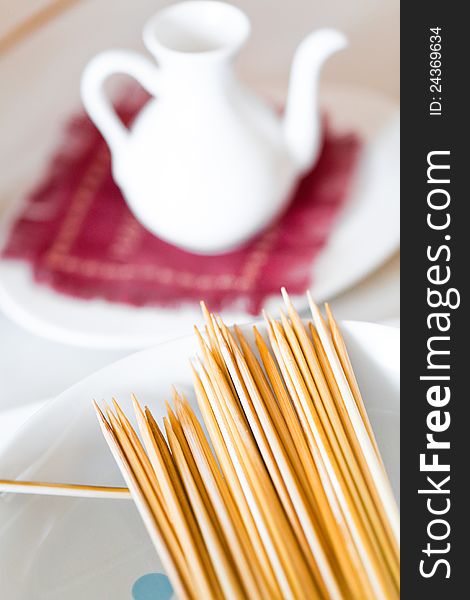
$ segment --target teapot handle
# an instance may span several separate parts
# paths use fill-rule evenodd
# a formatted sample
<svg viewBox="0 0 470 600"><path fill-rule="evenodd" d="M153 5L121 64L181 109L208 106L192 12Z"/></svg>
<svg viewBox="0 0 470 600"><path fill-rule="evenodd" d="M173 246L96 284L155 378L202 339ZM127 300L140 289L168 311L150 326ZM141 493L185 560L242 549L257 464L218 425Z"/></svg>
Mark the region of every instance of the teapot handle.
<svg viewBox="0 0 470 600"><path fill-rule="evenodd" d="M123 50L110 50L99 54L90 61L84 70L81 81L81 97L87 112L94 123L102 134L114 155L125 145L128 135L128 130L116 114L104 89L104 81L113 74L127 74L135 79L152 95L156 95L158 82L159 70L150 60L135 52Z"/></svg>

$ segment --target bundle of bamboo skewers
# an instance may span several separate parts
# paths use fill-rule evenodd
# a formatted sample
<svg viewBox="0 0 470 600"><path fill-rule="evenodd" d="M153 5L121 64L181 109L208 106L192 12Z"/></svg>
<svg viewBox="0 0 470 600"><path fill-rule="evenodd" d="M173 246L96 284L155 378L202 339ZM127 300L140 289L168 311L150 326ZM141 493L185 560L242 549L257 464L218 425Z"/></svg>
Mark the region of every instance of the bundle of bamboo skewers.
<svg viewBox="0 0 470 600"><path fill-rule="evenodd" d="M283 289L287 315L281 314L279 322L265 314L269 345L254 327L257 354L237 326L230 330L202 305L206 322L205 337L196 329L201 355L192 361L195 392L207 435L185 397L173 390L174 408L167 404L167 416L162 420L166 438L147 407L142 409L136 398L132 398L141 439L117 403L103 411L95 404L101 428L125 479L179 599L213 599L390 599L399 597L399 514L340 331L327 306L327 323L309 297L313 320L305 326Z"/></svg>

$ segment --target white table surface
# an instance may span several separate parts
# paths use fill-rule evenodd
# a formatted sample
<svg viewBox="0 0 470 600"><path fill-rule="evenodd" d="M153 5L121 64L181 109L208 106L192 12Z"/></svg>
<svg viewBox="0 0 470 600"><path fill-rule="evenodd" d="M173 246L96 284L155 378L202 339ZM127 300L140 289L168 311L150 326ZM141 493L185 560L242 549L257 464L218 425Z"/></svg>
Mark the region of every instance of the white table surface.
<svg viewBox="0 0 470 600"><path fill-rule="evenodd" d="M61 344L40 338L19 327L0 312L0 451L14 435L16 430L34 411L39 409L45 399L52 398L65 389L89 374L123 357L128 353L124 350L103 350L79 348ZM383 322L397 325L399 321L399 256L396 255L379 269L357 285L334 299L330 302L337 318Z"/></svg>

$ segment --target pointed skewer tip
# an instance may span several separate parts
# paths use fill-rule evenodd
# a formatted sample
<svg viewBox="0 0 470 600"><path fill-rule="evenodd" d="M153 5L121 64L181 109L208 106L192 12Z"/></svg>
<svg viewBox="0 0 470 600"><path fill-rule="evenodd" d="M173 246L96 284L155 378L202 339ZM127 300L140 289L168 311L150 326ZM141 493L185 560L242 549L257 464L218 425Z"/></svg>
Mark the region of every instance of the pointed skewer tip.
<svg viewBox="0 0 470 600"><path fill-rule="evenodd" d="M292 302L285 287L281 287L281 293L284 301L287 306L292 306Z"/></svg>

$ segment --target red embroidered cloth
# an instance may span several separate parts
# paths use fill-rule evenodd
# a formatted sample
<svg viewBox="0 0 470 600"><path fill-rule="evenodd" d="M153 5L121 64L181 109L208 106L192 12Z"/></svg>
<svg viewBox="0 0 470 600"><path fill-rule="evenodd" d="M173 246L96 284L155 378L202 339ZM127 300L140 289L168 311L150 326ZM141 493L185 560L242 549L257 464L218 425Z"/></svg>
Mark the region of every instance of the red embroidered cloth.
<svg viewBox="0 0 470 600"><path fill-rule="evenodd" d="M292 294L303 293L310 285L315 257L328 239L334 220L346 197L354 174L360 143L355 135L336 135L327 130L319 160L315 168L300 181L289 208L277 222L243 248L228 254L208 257L191 254L160 240L138 223L129 210L111 176L109 151L99 133L87 117L79 116L69 124L63 144L42 183L28 197L22 212L13 226L2 254L5 259L21 259L30 262L35 281L68 295L83 298L98 298L139 306L148 305L173 306L186 302L197 302L202 298L215 310L242 304L249 312L258 313L266 297L277 292L283 284ZM132 104L121 108L120 113L126 123L130 121L143 102L134 100Z"/></svg>

